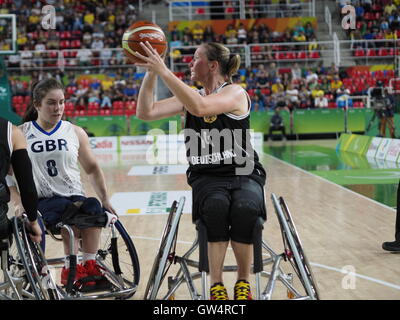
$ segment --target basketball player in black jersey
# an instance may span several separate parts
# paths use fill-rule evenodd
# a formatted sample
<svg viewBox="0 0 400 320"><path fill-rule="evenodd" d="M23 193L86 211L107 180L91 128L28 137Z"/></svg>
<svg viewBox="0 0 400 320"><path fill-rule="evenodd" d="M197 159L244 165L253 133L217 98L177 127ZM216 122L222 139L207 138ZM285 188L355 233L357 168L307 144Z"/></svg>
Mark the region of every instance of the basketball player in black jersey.
<svg viewBox="0 0 400 320"><path fill-rule="evenodd" d="M251 146L249 129L250 101L246 91L240 86L232 83L231 79L240 66L240 56L231 54L228 48L217 43L204 43L198 47L189 66L192 80L200 82L204 88L196 91L175 76L166 66L161 56L147 43L141 43L148 57L135 53L144 63L135 64L148 69L139 92L137 108L137 116L143 120L154 120L185 113L185 141L189 166L187 177L193 193L193 221L201 220L207 229L211 287L211 300L228 300L228 294L223 282L222 273L226 251L230 240L238 266L238 273L234 291L234 299L252 299L249 281L252 252L252 234L257 220L261 217L265 220L266 216L264 197L265 171L258 160L258 156ZM173 97L158 101L152 100L157 75L173 93Z"/></svg>
<svg viewBox="0 0 400 320"><path fill-rule="evenodd" d="M21 201L26 211L28 219L27 226L31 231L30 236L32 240L39 243L41 240L42 231L37 221L37 211L38 199L32 173L32 166L26 150L26 141L21 131L7 120L0 118L0 239L4 239L8 237L9 221L7 217L8 203L10 200L10 193L6 181L6 177L9 171L11 164L21 193Z"/></svg>

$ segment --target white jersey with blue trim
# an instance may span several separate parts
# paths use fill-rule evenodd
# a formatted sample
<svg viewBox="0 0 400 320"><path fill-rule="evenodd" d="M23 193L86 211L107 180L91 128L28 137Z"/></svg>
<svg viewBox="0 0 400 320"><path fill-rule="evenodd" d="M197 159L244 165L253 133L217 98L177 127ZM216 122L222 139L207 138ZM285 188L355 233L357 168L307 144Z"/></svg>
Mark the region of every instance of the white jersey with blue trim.
<svg viewBox="0 0 400 320"><path fill-rule="evenodd" d="M32 162L33 174L39 198L49 198L55 196L62 196L69 197L75 195L84 195L80 175L80 170L78 166L78 160L79 140L74 128L73 124L67 121L60 121L52 131L48 132L42 129L35 121L23 123L21 128L26 138L28 147L28 153Z"/></svg>

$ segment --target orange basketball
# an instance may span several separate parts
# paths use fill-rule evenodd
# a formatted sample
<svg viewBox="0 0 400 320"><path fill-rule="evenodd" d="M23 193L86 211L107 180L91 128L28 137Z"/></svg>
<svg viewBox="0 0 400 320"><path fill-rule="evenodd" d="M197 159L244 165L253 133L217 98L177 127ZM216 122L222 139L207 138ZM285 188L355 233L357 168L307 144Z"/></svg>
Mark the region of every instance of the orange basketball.
<svg viewBox="0 0 400 320"><path fill-rule="evenodd" d="M124 32L122 40L122 47L125 54L131 62L144 62L135 56L134 57L133 52L138 52L143 55L147 56L146 52L143 49L139 43L148 41L151 45L160 55L164 54L167 48L167 42L166 37L162 29L158 25L151 22L145 21L138 21L131 26Z"/></svg>

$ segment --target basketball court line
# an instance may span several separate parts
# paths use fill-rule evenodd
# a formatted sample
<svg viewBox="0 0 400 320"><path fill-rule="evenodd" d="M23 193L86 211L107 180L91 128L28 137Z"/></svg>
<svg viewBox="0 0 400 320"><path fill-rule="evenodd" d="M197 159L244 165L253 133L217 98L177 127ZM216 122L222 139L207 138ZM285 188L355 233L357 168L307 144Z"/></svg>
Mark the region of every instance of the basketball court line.
<svg viewBox="0 0 400 320"><path fill-rule="evenodd" d="M267 153L263 152L264 155L271 157L276 160L280 162L290 166L302 172L312 176L320 179L333 185L338 187L343 190L345 190L351 193L360 197L368 200L385 208L395 211L393 208L379 202L354 191L344 187L331 181L319 176L305 170L292 164L287 162Z"/></svg>

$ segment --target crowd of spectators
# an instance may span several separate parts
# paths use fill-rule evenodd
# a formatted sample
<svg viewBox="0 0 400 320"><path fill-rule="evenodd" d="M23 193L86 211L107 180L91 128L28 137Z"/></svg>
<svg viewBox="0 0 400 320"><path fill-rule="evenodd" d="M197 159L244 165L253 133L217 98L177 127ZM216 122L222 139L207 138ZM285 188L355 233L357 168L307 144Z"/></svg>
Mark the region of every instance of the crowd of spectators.
<svg viewBox="0 0 400 320"><path fill-rule="evenodd" d="M93 59L104 60L100 63L118 64L118 59L125 59L122 55L118 57L111 49L121 46L118 42L124 31L135 19L136 11L131 1L124 0L110 1L86 1L66 0L58 2L55 0L45 1L49 4L56 4L64 13L57 16L56 30L43 30L39 23L43 1L26 1L6 1L6 6L1 9L3 13L15 13L26 18L18 20L18 31L19 60L10 59L11 67L18 66L23 70L30 67L29 63L44 65L39 52L50 49L57 50L74 46L85 49L76 52L76 63L82 66L89 66L93 64ZM323 108L333 106L343 106L342 101L349 100L349 94L365 94L364 87L354 88L345 73L339 73L339 69L334 65L327 69L321 65L316 68L301 68L297 62L292 68L277 68L277 64L271 61L240 70L234 81L244 87L248 92L252 100L252 110L273 110L280 107L289 110L312 108ZM93 115L102 110L112 110L118 105L134 114L138 90L143 74L138 74L133 66L129 68L113 68L101 70L105 78L92 80L69 71L53 70L48 73L44 70L30 72L31 78L13 76L11 83L13 95L21 98L15 99L14 107L18 113L22 113L29 99L29 88L32 83L45 77L55 76L65 83L68 108L71 112L79 111L86 112L91 109ZM295 27L281 32L272 31L263 23L256 24L248 30L242 22L236 25L229 24L224 34L216 34L210 25L204 28L198 23L191 29L178 30L176 26L170 33L170 47L197 45L202 42L214 41L230 44L282 43L311 42L315 41L315 32L311 23L299 22ZM400 0L388 1L383 7L384 14L388 13L389 31L396 24L390 18L397 10L392 7L397 6ZM367 12L374 12L377 4L385 1L374 1L363 0L356 2ZM191 81L188 73L177 72L179 76L191 86L196 87ZM263 52L268 60L274 60L271 52ZM175 52L173 58L179 59L179 55ZM288 50L281 47L277 50ZM362 17L366 14L358 12Z"/></svg>
<svg viewBox="0 0 400 320"><path fill-rule="evenodd" d="M348 37L353 40L354 44L351 46L354 48L371 49L368 51L368 55L372 56L376 55L381 56L390 55L394 55L394 51L391 53L383 50L394 47L394 40L397 40L400 36L400 0L339 0L339 10L346 5L351 5L355 8L356 16L356 30L348 29ZM363 40L386 40L388 41L366 42ZM362 51L355 51L359 56L364 55ZM377 52L374 49L382 49Z"/></svg>
<svg viewBox="0 0 400 320"><path fill-rule="evenodd" d="M264 23L253 24L250 28L246 28L244 24L240 23L235 26L232 24L227 25L225 32L221 34L216 33L210 25L203 27L199 24L195 24L193 28L186 27L182 30L178 29L177 25L173 26L170 32L170 47L175 48L172 52L172 56L175 62L180 62L187 63L188 55L192 53L192 49L186 49L181 47L186 46L195 46L203 42L217 42L229 45L254 44L283 43L293 43L293 45L276 45L259 47L255 46L252 49L252 59L259 60L274 60L275 56L275 52L283 52L295 49L297 50L314 51L318 49L315 31L311 22L303 23L300 19L294 28L288 28L283 32L273 31ZM305 46L300 44L307 41L309 44Z"/></svg>
<svg viewBox="0 0 400 320"><path fill-rule="evenodd" d="M1 7L0 14L17 14L17 43L20 53L9 57L9 67L20 67L24 68L31 67L52 66L56 65L59 58L57 51L43 54L43 50L80 49L88 49L77 51L65 52L63 57L68 58L68 63L85 66L94 62L98 65L109 64L120 64L124 59L122 52L110 50L113 48L119 48L123 32L136 20L136 1L122 0L109 1L105 0L90 0L86 1L72 0L56 0L42 1L34 0L28 1L17 0L7 1ZM42 14L42 7L47 4L54 5L56 12L56 29L43 29L41 24ZM9 44L2 42L1 50L9 50Z"/></svg>
<svg viewBox="0 0 400 320"><path fill-rule="evenodd" d="M343 103L339 103L350 93L344 82L347 73L341 71L333 64L328 68L321 66L314 68L301 68L296 62L292 68L277 68L276 63L264 64L245 69L240 69L238 75L234 76L233 81L247 90L251 99L253 111L266 111L278 108L292 111L297 109L326 108L334 102L337 107L344 107ZM77 78L73 72L64 73L59 70L56 75L44 72L34 72L29 81L24 81L16 77L11 80L13 96L29 96L29 88L32 83L45 77L55 76L66 85L67 110L80 112L85 114L92 109L92 115L98 114L102 110L113 110L116 105L122 105L125 112L135 113L136 101L141 78L134 68L121 68L114 71L109 70L102 79L82 77ZM189 72L176 74L186 83L194 88L198 88L198 84L191 81ZM20 106L15 107L18 113L23 113L29 98L21 99Z"/></svg>

